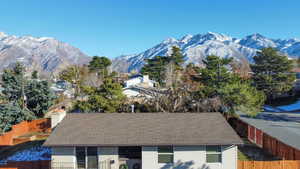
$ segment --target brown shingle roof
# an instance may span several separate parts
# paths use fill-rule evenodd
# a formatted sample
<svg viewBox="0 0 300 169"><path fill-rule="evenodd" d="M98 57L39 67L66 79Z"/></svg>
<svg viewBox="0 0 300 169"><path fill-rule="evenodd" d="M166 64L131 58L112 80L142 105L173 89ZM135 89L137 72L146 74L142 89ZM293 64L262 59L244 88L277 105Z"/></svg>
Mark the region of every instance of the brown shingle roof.
<svg viewBox="0 0 300 169"><path fill-rule="evenodd" d="M47 146L102 146L110 146L159 145L219 145L242 144L241 140L235 132L226 121L220 113L113 113L107 114L101 113L89 114L68 114L62 122L60 123L47 140L44 145Z"/></svg>

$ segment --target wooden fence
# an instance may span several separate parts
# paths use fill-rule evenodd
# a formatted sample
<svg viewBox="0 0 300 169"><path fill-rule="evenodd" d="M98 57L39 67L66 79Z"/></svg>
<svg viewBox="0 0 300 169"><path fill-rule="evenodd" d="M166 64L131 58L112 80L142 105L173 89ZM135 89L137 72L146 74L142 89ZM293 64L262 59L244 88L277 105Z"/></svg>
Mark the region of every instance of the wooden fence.
<svg viewBox="0 0 300 169"><path fill-rule="evenodd" d="M45 119L40 119L29 121L24 121L18 124L12 126L11 132L10 130L9 132L2 134L4 135L0 135L0 146L10 146L15 145L14 140L16 138L23 135L34 132L43 132L50 133L51 131L51 119L47 118ZM18 139L16 143L19 143Z"/></svg>
<svg viewBox="0 0 300 169"><path fill-rule="evenodd" d="M241 137L245 137L253 143L260 147L265 151L271 154L284 160L300 160L300 150L299 150L288 145L275 138L252 126L236 118L231 118L229 121L230 124Z"/></svg>
<svg viewBox="0 0 300 169"><path fill-rule="evenodd" d="M300 161L292 160L282 160L278 161L238 161L238 169L300 169Z"/></svg>
<svg viewBox="0 0 300 169"><path fill-rule="evenodd" d="M57 162L59 163L54 162L54 163L48 160L42 160L40 161L23 161L13 162L9 162L5 164L0 164L0 169L74 169L75 163L73 162ZM98 163L100 169L111 169L110 161L108 160L104 161L100 161L99 164ZM75 168L77 169L77 167Z"/></svg>
<svg viewBox="0 0 300 169"><path fill-rule="evenodd" d="M281 160L279 161L238 161L238 168L236 169L300 169L300 161L294 160ZM0 169L50 169L50 161L32 161L30 162L11 162L5 165L0 165ZM62 168L57 168L60 169Z"/></svg>
<svg viewBox="0 0 300 169"><path fill-rule="evenodd" d="M300 152L299 150L287 145L276 139L266 134L264 134L263 139L263 149L267 151L269 153L274 155L275 156L283 158L281 159L290 160L300 160Z"/></svg>
<svg viewBox="0 0 300 169"><path fill-rule="evenodd" d="M0 165L0 169L48 169L52 168L50 166L50 161L48 160L44 160L46 161L28 161L12 162L8 162L8 163L4 165Z"/></svg>

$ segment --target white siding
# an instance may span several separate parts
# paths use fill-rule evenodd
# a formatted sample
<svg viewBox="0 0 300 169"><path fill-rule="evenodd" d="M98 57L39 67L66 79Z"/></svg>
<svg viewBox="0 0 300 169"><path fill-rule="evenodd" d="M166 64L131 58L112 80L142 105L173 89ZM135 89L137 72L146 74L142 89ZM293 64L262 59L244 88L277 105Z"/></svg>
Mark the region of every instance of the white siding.
<svg viewBox="0 0 300 169"><path fill-rule="evenodd" d="M222 163L206 163L206 150L205 146L173 146L174 154L174 165L166 164L158 164L158 154L156 146L143 146L142 149L142 169L197 169L233 169L237 169L237 146L222 146ZM64 164L64 167L74 168L76 158L75 157L75 147L53 147L52 150L52 162L57 163ZM113 160L115 162L111 165L111 169L119 169L119 164L118 147L98 147L99 161L109 161Z"/></svg>
<svg viewBox="0 0 300 169"><path fill-rule="evenodd" d="M128 89L124 89L123 92L124 95L127 95L125 96L129 98L132 97L136 97L141 94L139 93L141 92L135 91L137 90Z"/></svg>
<svg viewBox="0 0 300 169"><path fill-rule="evenodd" d="M158 164L158 156L157 147L142 147L142 169L203 169L237 169L237 146L222 146L222 163L206 163L206 146L173 146L174 154L174 164Z"/></svg>
<svg viewBox="0 0 300 169"><path fill-rule="evenodd" d="M99 158L98 158L100 162L103 161L109 161L113 160L115 162L111 164L111 169L119 169L119 160L118 151L118 147L98 147L98 152Z"/></svg>
<svg viewBox="0 0 300 169"><path fill-rule="evenodd" d="M138 77L136 78L130 79L126 81L125 82L125 86L128 87L136 85L142 83L142 77Z"/></svg>
<svg viewBox="0 0 300 169"><path fill-rule="evenodd" d="M75 157L75 148L73 147L53 147L52 150L52 154L51 159L53 167L54 166L66 167L71 168L75 168L75 162L76 158Z"/></svg>
<svg viewBox="0 0 300 169"><path fill-rule="evenodd" d="M148 147L142 147L142 169L158 169L158 158L157 147L150 147L146 146Z"/></svg>
<svg viewBox="0 0 300 169"><path fill-rule="evenodd" d="M185 168L195 168L197 169L202 167L205 163L206 159L205 146L176 146L173 148L174 152L174 168L178 169Z"/></svg>
<svg viewBox="0 0 300 169"><path fill-rule="evenodd" d="M205 146L175 146L174 149L174 169L195 169L202 168L207 169L205 168L214 169L236 169L237 167L237 146L222 146L222 163L206 163L206 150Z"/></svg>
<svg viewBox="0 0 300 169"><path fill-rule="evenodd" d="M154 81L150 80L148 75L143 75L145 76L141 76L130 79L126 81L125 82L125 87L129 87L137 85L142 85L142 84L147 86L148 87L154 87L154 83L155 83Z"/></svg>
<svg viewBox="0 0 300 169"><path fill-rule="evenodd" d="M222 148L223 164L222 162L223 166L223 169L231 168L233 169L237 169L237 150L238 152L237 146L223 146Z"/></svg>

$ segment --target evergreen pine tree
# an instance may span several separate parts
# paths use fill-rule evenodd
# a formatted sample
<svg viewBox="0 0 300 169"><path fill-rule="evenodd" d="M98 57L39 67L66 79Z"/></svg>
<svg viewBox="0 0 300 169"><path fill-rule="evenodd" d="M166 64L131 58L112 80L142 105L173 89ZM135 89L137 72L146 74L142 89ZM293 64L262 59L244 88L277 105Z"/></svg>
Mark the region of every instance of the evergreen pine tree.
<svg viewBox="0 0 300 169"><path fill-rule="evenodd" d="M13 68L4 70L3 74L2 75L2 81L3 93L5 97L8 101L15 102L21 104L24 98L24 88L26 84L26 80L24 77L25 70L24 66L20 63L17 62Z"/></svg>
<svg viewBox="0 0 300 169"><path fill-rule="evenodd" d="M272 48L264 48L254 56L254 64L250 65L253 72L253 78L255 87L259 90L264 92L268 99L272 99L273 96L287 92L292 89L295 78L295 74L291 73L293 66L292 61L288 59L288 57L284 55L279 53L276 49Z"/></svg>
<svg viewBox="0 0 300 169"><path fill-rule="evenodd" d="M87 113L100 112L117 112L117 111L123 102L125 98L123 94L122 86L120 84L113 81L112 78L106 78L103 83L103 84L98 87L94 87L88 86L84 87L84 90L87 95L88 99L83 101L76 101L73 106L73 111L78 111Z"/></svg>
<svg viewBox="0 0 300 169"><path fill-rule="evenodd" d="M18 104L12 103L8 103L4 104L0 104L0 133L3 133L9 131L13 125L17 124L25 120L32 120L36 118L34 114L31 112L25 109L22 109Z"/></svg>
<svg viewBox="0 0 300 169"><path fill-rule="evenodd" d="M168 62L168 58L163 56L155 56L154 58L145 60L147 61L147 62L141 70L141 73L149 75L150 79L152 79L156 81L161 85L164 85L165 79L166 66Z"/></svg>
<svg viewBox="0 0 300 169"><path fill-rule="evenodd" d="M3 96L10 106L12 105L20 107L24 112L32 112L32 115L36 117L43 117L44 114L52 104L54 99L54 94L50 91L50 87L47 81L43 81L36 79L28 80L25 76L25 69L22 64L18 63L11 69L6 69L2 75L2 85L4 89L3 92ZM15 116L16 118L20 115L16 114ZM26 113L22 115L30 115ZM25 120L28 117L24 117ZM36 75L37 78L37 72ZM18 111L13 111L16 112Z"/></svg>
<svg viewBox="0 0 300 169"><path fill-rule="evenodd" d="M231 83L236 80L232 73L229 72L228 67L227 67L232 60L232 58L221 58L217 56L213 55L211 55L206 57L203 61L205 68L199 69L200 78L200 82L204 85L206 89L202 92L208 97L214 97L218 95L218 90L223 86L226 84Z"/></svg>
<svg viewBox="0 0 300 169"><path fill-rule="evenodd" d="M173 83L178 75L178 71L182 70L182 66L185 60L183 59L185 58L178 47L174 46L172 48L172 52L170 56L156 56L151 59L147 59L146 62L147 62L141 70L141 73L149 75L150 78L156 81L161 85L163 86L167 83L166 82L167 79L171 79ZM173 77L168 77L171 76Z"/></svg>
<svg viewBox="0 0 300 169"><path fill-rule="evenodd" d="M199 72L200 78L200 83L202 84L198 93L202 98L219 98L221 103L219 111L222 111L228 113L233 114L237 111L242 111L250 115L255 115L260 111L265 98L263 93L258 91L253 87L251 87L250 82L242 79L238 75L231 72L229 65L232 60L231 58L221 58L217 56L211 55L206 58L203 62L205 64L205 68L200 68Z"/></svg>
<svg viewBox="0 0 300 169"><path fill-rule="evenodd" d="M103 57L95 56L94 56L92 60L90 62L88 66L91 72L95 72L102 76L102 78L104 78L108 75L109 71L108 73L108 67L112 64L110 60L106 57L102 56Z"/></svg>
<svg viewBox="0 0 300 169"><path fill-rule="evenodd" d="M43 117L44 115L48 110L54 103L55 96L53 92L50 89L49 83L46 81L42 81L34 79L28 83L28 84L25 89L27 101L26 99L26 105L29 110L33 112L34 112L35 116L39 117Z"/></svg>
<svg viewBox="0 0 300 169"><path fill-rule="evenodd" d="M184 63L185 59L185 58L182 53L180 48L179 48L175 46L173 46L172 49L172 54L167 58L169 58L169 62L173 62L175 65L176 70L181 69L182 69L182 64Z"/></svg>

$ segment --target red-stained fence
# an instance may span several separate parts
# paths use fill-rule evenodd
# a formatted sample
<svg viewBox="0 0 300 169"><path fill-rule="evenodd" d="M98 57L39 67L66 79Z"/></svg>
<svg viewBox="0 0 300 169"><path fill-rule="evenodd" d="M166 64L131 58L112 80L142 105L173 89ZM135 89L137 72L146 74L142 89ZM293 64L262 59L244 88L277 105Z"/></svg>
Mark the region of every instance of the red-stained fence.
<svg viewBox="0 0 300 169"><path fill-rule="evenodd" d="M263 149L263 150L268 152L273 155L283 159L286 160L300 160L300 150L297 149L288 145L287 145L281 141L265 133L261 130L254 127L236 118L230 118L229 122L239 135L243 137L247 137L252 143L254 143Z"/></svg>
<svg viewBox="0 0 300 169"><path fill-rule="evenodd" d="M238 161L238 169L300 169L300 161L288 160L290 161L282 160L280 161Z"/></svg>
<svg viewBox="0 0 300 169"><path fill-rule="evenodd" d="M50 166L50 161L46 160L44 161L27 161L13 162L9 162L5 165L0 165L0 169L48 169L52 168Z"/></svg>
<svg viewBox="0 0 300 169"><path fill-rule="evenodd" d="M0 146L10 146L15 144L14 141L14 139L18 137L29 133L36 132L43 132L50 133L51 131L51 119L45 118L47 119L40 119L29 121L24 121L18 124L12 126L12 130L2 135L0 135Z"/></svg>

